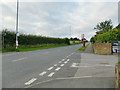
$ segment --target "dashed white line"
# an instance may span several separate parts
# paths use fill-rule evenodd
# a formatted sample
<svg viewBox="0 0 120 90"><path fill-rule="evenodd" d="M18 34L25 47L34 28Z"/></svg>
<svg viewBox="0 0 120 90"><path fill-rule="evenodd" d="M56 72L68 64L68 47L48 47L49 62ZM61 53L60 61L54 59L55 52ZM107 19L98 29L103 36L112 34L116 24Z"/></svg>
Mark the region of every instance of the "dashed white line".
<svg viewBox="0 0 120 90"><path fill-rule="evenodd" d="M45 71L41 73L38 75L42 76L48 72Z"/></svg>
<svg viewBox="0 0 120 90"><path fill-rule="evenodd" d="M68 54L67 59L69 56Z"/></svg>
<svg viewBox="0 0 120 90"><path fill-rule="evenodd" d="M49 74L48 77L52 77L55 73L53 72Z"/></svg>
<svg viewBox="0 0 120 90"><path fill-rule="evenodd" d="M65 64L69 62L67 61L64 62Z"/></svg>
<svg viewBox="0 0 120 90"><path fill-rule="evenodd" d="M59 67L55 69L57 71L61 69L61 67Z"/></svg>
<svg viewBox="0 0 120 90"><path fill-rule="evenodd" d="M56 66L57 66L57 64L53 65Z"/></svg>
<svg viewBox="0 0 120 90"><path fill-rule="evenodd" d="M67 59L68 62L70 59Z"/></svg>
<svg viewBox="0 0 120 90"><path fill-rule="evenodd" d="M51 67L49 68L47 69L50 70L51 70L55 67Z"/></svg>
<svg viewBox="0 0 120 90"><path fill-rule="evenodd" d="M65 59L62 59L62 61L65 61Z"/></svg>
<svg viewBox="0 0 120 90"><path fill-rule="evenodd" d="M22 58L11 61L13 62L20 61L25 59L27 57L23 58Z"/></svg>
<svg viewBox="0 0 120 90"><path fill-rule="evenodd" d="M33 83L33 82L37 80L37 78L32 78L32 79L25 83L25 85L29 85Z"/></svg>
<svg viewBox="0 0 120 90"><path fill-rule="evenodd" d="M59 61L59 63L62 63L62 61Z"/></svg>
<svg viewBox="0 0 120 90"><path fill-rule="evenodd" d="M64 64L59 65L62 66L64 66Z"/></svg>
<svg viewBox="0 0 120 90"><path fill-rule="evenodd" d="M79 63L74 63L70 66L73 67L80 67Z"/></svg>
<svg viewBox="0 0 120 90"><path fill-rule="evenodd" d="M71 53L74 54L74 53L75 52Z"/></svg>

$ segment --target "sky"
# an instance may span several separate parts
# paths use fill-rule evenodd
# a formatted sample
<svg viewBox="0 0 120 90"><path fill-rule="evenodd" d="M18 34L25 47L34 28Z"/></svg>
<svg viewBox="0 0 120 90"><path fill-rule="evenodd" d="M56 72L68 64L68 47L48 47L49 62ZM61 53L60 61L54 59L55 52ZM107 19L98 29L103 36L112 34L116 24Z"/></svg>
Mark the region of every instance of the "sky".
<svg viewBox="0 0 120 90"><path fill-rule="evenodd" d="M95 35L96 30L94 30L94 27L100 22L111 19L114 26L114 27L118 25L118 2L92 2L88 0L89 1L83 2L57 2L53 1L49 2L43 2L30 0L32 1L30 2L21 1L19 4L19 33L30 34L45 36L52 37L57 37L62 38L69 37L67 38L74 37L72 38L76 37L81 38L81 35L84 34L86 39L88 39L88 40L93 36ZM15 31L16 19L16 1L11 2L3 1L0 5L1 18L0 25L1 30L6 28L11 31Z"/></svg>

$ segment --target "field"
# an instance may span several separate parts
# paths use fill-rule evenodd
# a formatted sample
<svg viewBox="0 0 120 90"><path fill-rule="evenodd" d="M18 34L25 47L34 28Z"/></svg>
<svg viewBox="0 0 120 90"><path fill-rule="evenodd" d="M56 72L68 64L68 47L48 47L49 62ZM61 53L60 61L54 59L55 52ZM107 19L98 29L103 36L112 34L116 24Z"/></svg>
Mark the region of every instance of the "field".
<svg viewBox="0 0 120 90"><path fill-rule="evenodd" d="M70 41L70 44L77 44L82 43L82 41Z"/></svg>

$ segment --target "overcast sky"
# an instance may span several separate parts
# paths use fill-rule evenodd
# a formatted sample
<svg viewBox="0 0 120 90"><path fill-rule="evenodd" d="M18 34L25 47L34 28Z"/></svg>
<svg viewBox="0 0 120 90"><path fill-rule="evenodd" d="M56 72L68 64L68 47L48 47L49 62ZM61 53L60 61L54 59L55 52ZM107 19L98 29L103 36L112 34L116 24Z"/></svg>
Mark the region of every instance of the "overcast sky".
<svg viewBox="0 0 120 90"><path fill-rule="evenodd" d="M114 26L118 25L118 3L116 2L20 2L19 5L19 31L20 33L31 34L46 36L55 37L63 37L61 38L68 37L69 39L70 35L72 36L70 37L76 37L81 38L81 34L85 34L85 36L88 40L89 39L95 34L96 30L93 29L96 24L102 21L111 19L113 23ZM1 21L2 25L0 25L0 28L4 29L6 28L9 30L15 31L16 19L16 2L2 2L0 5L2 14ZM71 29L70 31L70 27L71 25ZM71 30L71 34L70 33Z"/></svg>

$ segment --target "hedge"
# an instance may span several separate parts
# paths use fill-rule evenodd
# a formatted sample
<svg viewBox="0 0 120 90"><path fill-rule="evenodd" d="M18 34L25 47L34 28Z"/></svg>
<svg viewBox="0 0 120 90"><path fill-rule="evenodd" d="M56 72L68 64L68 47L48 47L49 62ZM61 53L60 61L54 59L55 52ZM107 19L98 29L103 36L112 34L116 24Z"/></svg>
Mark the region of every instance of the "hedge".
<svg viewBox="0 0 120 90"><path fill-rule="evenodd" d="M19 45L31 45L46 44L70 44L69 41L69 39L67 38L59 38L47 37L43 36L31 35L20 34L18 38L19 42ZM11 46L15 46L16 35L15 32L11 31L3 30L2 33L2 40L4 35L4 44L5 48L7 45L8 47ZM3 34L6 33L6 35Z"/></svg>
<svg viewBox="0 0 120 90"><path fill-rule="evenodd" d="M117 41L118 39L118 29L112 29L114 30L109 30L109 31L102 34L97 34L96 37L96 42L102 42L103 44L103 42L107 43L105 42Z"/></svg>
<svg viewBox="0 0 120 90"><path fill-rule="evenodd" d="M109 30L109 31L102 34L97 34L93 37L92 37L90 41L94 43L97 42L99 42L104 43L105 41L105 43L113 41L118 41L119 39L119 30L115 28L116 29Z"/></svg>

